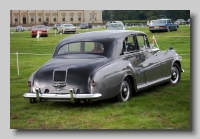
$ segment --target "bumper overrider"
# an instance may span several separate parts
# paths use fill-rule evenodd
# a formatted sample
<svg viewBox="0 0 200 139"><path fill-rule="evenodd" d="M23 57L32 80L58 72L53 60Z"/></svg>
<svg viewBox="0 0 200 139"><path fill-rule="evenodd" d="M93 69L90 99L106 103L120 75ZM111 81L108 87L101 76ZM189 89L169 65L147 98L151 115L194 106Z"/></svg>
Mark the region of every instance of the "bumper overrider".
<svg viewBox="0 0 200 139"><path fill-rule="evenodd" d="M73 89L69 89L70 93L68 94L53 94L41 93L41 92L40 88L36 88L36 93L26 93L22 96L25 98L27 98L31 100L32 99L36 99L41 101L42 99L46 100L57 101L61 100L64 101L62 100L71 101L73 104L75 101L76 100L93 100L98 98L102 96L100 93L90 94L75 94L75 90Z"/></svg>

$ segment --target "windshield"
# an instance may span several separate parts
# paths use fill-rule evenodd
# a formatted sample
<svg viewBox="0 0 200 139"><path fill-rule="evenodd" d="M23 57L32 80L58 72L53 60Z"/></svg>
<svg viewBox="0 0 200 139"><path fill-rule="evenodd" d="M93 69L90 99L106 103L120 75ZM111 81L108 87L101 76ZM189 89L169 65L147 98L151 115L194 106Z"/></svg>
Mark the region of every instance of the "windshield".
<svg viewBox="0 0 200 139"><path fill-rule="evenodd" d="M115 24L109 23L111 24L108 24L107 30L123 30L124 28L122 24Z"/></svg>
<svg viewBox="0 0 200 139"><path fill-rule="evenodd" d="M101 43L95 42L77 42L75 43L71 43L63 45L59 50L57 54L57 55L71 53L81 53L79 54L86 53L103 53L104 51L104 47Z"/></svg>

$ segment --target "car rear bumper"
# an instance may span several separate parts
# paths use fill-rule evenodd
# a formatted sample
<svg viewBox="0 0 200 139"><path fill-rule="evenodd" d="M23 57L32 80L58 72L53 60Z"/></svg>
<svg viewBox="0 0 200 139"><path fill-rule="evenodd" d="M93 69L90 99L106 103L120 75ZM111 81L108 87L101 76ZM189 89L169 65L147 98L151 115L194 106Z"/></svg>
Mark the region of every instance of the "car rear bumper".
<svg viewBox="0 0 200 139"><path fill-rule="evenodd" d="M167 28L152 28L150 29L148 30L150 31L167 31Z"/></svg>
<svg viewBox="0 0 200 139"><path fill-rule="evenodd" d="M41 99L55 101L63 100L70 101L73 103L76 100L93 100L98 98L102 96L100 93L90 94L75 94L75 91L72 89L70 89L70 93L66 94L53 94L41 93L40 89L36 89L36 93L26 93L22 96L25 98L29 98L30 99L35 98L39 100Z"/></svg>

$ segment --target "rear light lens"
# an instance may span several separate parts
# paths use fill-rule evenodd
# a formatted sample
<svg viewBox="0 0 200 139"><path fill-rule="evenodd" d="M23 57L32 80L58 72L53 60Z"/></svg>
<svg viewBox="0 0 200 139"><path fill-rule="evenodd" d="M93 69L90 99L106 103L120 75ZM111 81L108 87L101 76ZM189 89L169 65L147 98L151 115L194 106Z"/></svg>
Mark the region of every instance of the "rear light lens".
<svg viewBox="0 0 200 139"><path fill-rule="evenodd" d="M159 28L165 28L165 26L159 26Z"/></svg>
<svg viewBox="0 0 200 139"><path fill-rule="evenodd" d="M92 87L95 87L96 86L94 80L93 80L91 84Z"/></svg>
<svg viewBox="0 0 200 139"><path fill-rule="evenodd" d="M31 81L28 81L28 87L31 87Z"/></svg>

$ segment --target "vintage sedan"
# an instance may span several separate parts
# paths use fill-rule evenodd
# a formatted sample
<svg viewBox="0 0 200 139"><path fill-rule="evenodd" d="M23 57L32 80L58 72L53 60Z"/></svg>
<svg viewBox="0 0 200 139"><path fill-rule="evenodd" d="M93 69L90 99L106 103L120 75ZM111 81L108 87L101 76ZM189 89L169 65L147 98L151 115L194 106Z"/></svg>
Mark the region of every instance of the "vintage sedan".
<svg viewBox="0 0 200 139"><path fill-rule="evenodd" d="M68 32L70 32L75 33L77 29L76 28L73 24L62 24L61 26L57 28L58 32L59 33L63 33L64 34Z"/></svg>
<svg viewBox="0 0 200 139"><path fill-rule="evenodd" d="M48 37L48 27L44 25L34 25L36 26L32 26L31 31L31 37L33 38L37 36L37 32L40 31L40 36L43 36Z"/></svg>
<svg viewBox="0 0 200 139"><path fill-rule="evenodd" d="M179 82L181 78L181 72L185 71L181 67L181 58L171 46L168 50L162 51L149 44L149 41L145 33L139 31L123 30L106 30L102 31L96 31L78 34L67 37L63 39L58 43L50 60L43 65L36 71L32 73L28 81L28 90L22 97L29 99L31 104L40 101L65 101L78 102L82 103L102 100L114 98L120 102L128 101L131 98L132 94L156 85L166 82L173 84L175 84Z"/></svg>
<svg viewBox="0 0 200 139"><path fill-rule="evenodd" d="M174 23L172 23L171 19L159 19L155 20L150 26L149 24L149 31L153 33L156 32L165 31L169 32L173 30L177 31L178 29L178 25Z"/></svg>

